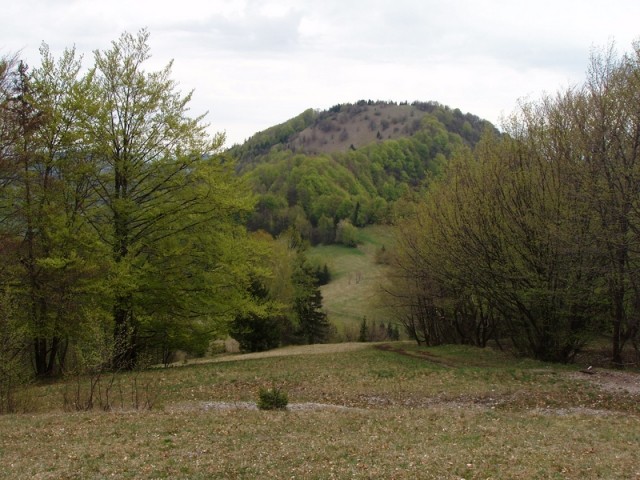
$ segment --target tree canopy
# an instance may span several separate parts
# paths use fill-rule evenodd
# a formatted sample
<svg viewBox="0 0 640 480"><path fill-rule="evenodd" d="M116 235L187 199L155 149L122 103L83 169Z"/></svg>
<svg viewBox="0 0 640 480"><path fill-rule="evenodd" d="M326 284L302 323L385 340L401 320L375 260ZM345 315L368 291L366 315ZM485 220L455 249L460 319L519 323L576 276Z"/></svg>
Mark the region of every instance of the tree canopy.
<svg viewBox="0 0 640 480"><path fill-rule="evenodd" d="M615 365L623 366L622 348L630 342L637 348L639 327L638 252L638 217L640 118L637 101L640 90L640 44L634 43L632 52L618 57L613 50L594 55L585 83L536 102L525 103L508 119L500 136L488 131L473 150L460 151L445 168L443 176L432 183L417 214L399 229L399 248L388 292L388 303L416 340L430 344L453 342L484 344L490 339L509 341L522 353L546 360L570 361L594 335L607 334L612 338L611 357Z"/></svg>
<svg viewBox="0 0 640 480"><path fill-rule="evenodd" d="M206 348L210 337L225 330L235 311L253 301L247 292L253 268L245 223L254 203L246 184L236 175L233 163L221 151L224 135L209 136L202 117L188 117L190 94L182 95L171 78L171 64L156 72L144 69L150 57L147 30L123 34L107 50L94 52L94 66L81 75L81 60L71 48L56 60L43 44L41 65L32 70L19 61L3 60L0 130L2 141L0 160L0 235L2 239L0 284L15 303L31 338L35 372L41 376L64 371L69 351L79 350L86 336L101 336L110 353L103 361L117 368L132 368L141 354L169 348Z"/></svg>

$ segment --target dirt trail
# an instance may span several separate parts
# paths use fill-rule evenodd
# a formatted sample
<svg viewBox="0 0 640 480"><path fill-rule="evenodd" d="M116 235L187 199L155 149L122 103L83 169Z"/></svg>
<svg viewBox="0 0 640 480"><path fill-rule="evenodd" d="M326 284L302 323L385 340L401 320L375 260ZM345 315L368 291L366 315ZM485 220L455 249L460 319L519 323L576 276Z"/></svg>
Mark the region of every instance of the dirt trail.
<svg viewBox="0 0 640 480"><path fill-rule="evenodd" d="M179 361L169 366L178 366L208 363L227 362L276 357L301 355L327 354L349 352L369 348L373 345L370 343L359 343L353 342L351 343L327 344L321 344L294 346L290 346L262 352L249 353L243 354L228 354L211 358L197 359L191 359L186 363Z"/></svg>

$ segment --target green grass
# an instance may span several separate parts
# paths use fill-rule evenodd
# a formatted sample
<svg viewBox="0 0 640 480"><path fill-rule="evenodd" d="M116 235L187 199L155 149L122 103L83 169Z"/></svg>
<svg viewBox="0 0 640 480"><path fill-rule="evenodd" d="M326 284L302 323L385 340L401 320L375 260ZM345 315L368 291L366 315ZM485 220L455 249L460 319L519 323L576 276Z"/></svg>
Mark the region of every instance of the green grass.
<svg viewBox="0 0 640 480"><path fill-rule="evenodd" d="M577 380L571 368L512 358L503 353L460 346L423 349L401 341L385 351L371 347L363 350L262 358L202 364L141 372L136 378L140 383L153 385L160 397L152 410L121 409L72 413L62 411L62 383L31 388L35 412L0 416L0 478L397 478L479 478L637 478L640 473L640 406L637 395L602 390L591 382L592 375ZM262 411L246 408L247 402L255 402L260 389L276 386L289 394L290 411ZM117 380L130 386L131 375L122 375Z"/></svg>
<svg viewBox="0 0 640 480"><path fill-rule="evenodd" d="M360 324L364 316L370 322L386 324L389 320L379 306L378 298L380 293L380 286L385 277L386 267L375 262L375 252L383 246L389 249L393 241L392 227L383 226L372 226L359 230L360 245L356 248L352 248L335 245L313 247L309 253L309 258L321 264L327 264L332 274L332 282L322 287L323 304L329 315L329 319L337 328L343 339L354 340L357 336Z"/></svg>

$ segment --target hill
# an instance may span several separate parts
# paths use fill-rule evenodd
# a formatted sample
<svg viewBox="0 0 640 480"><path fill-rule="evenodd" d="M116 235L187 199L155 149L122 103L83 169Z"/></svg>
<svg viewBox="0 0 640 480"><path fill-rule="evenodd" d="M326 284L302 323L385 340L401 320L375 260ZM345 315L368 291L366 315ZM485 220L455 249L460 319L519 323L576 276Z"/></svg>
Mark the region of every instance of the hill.
<svg viewBox="0 0 640 480"><path fill-rule="evenodd" d="M363 101L352 104L337 105L326 111L308 110L286 122L258 133L242 144L230 148L228 154L237 159L239 171L245 174L259 198L257 209L249 223L250 229L263 229L275 235L292 226L304 237L314 243L330 244L339 241L339 223L344 220L356 226L389 222L394 218L396 201L426 186L430 177L461 148L474 146L486 128L494 128L490 123L476 116L432 102L398 103Z"/></svg>
<svg viewBox="0 0 640 480"><path fill-rule="evenodd" d="M312 155L341 152L391 140L410 137L424 128L423 121L424 117L432 118L443 125L449 132L458 134L470 145L475 145L483 131L490 123L470 113L463 114L459 108L452 109L436 102L425 102L401 103L366 100L361 100L353 104L338 104L325 111L309 109L294 118L255 134L241 145L235 145L229 149L229 153L238 158L243 168L255 162L273 150L289 150L294 153L301 153Z"/></svg>

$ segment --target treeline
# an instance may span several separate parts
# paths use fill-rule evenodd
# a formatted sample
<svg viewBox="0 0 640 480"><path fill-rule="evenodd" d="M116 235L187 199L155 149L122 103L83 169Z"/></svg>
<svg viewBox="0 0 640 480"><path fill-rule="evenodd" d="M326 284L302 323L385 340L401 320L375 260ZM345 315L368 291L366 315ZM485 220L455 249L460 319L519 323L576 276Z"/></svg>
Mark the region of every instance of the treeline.
<svg viewBox="0 0 640 480"><path fill-rule="evenodd" d="M431 185L415 216L401 225L393 270L387 290L387 303L414 339L423 344L468 343L484 346L490 341L510 344L523 354L544 360L570 362L592 338L607 335L611 340L611 360L617 366L625 365L624 347L634 348L638 359L640 317L640 97L640 43L634 43L631 53L620 56L611 50L593 57L585 84L524 105L506 122L503 136L487 132L475 149L461 152L445 167L443 175Z"/></svg>
<svg viewBox="0 0 640 480"><path fill-rule="evenodd" d="M18 58L0 58L0 365L0 389L24 375L52 376L80 368L132 369L148 356L153 361L166 361L175 349L204 354L211 339L225 335L232 327L247 334L246 318L279 319L278 340L317 342L325 338L329 327L320 309L317 269L304 260L303 243L284 233L278 241L266 235L247 235L246 224L255 202L247 183L237 175L233 162L222 153L223 135L208 136L202 117L187 117L190 95L181 95L171 77L171 63L161 70L149 72L143 68L150 57L147 30L134 35L125 33L107 50L94 52L94 64L84 72L77 52L69 48L56 60L45 45L41 47L41 64L32 70ZM0 401L9 398L0 391Z"/></svg>
<svg viewBox="0 0 640 480"><path fill-rule="evenodd" d="M258 197L257 207L248 222L251 230L264 230L276 235L292 227L313 244L342 242L342 230L378 223L388 223L395 217L398 208L402 209L402 200L410 194L425 187L429 179L451 158L456 150L465 145L474 146L484 129L493 127L474 116L433 103L414 103L409 112L420 112L410 136L378 142L340 152L312 154L290 147L303 129L334 122L343 126L372 106L385 107L390 105L363 101L356 104L338 105L326 112L319 113L309 110L288 122L256 135L245 144L231 149L229 154L238 158L241 170L245 173ZM406 123L411 114L404 114Z"/></svg>

